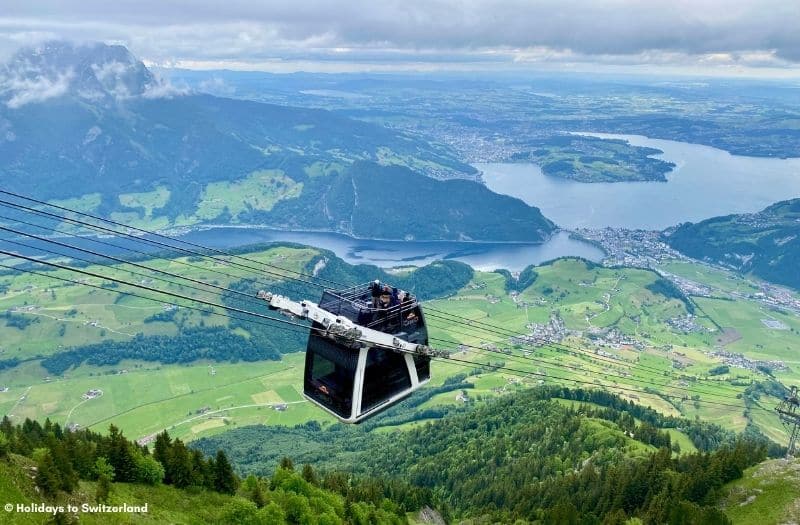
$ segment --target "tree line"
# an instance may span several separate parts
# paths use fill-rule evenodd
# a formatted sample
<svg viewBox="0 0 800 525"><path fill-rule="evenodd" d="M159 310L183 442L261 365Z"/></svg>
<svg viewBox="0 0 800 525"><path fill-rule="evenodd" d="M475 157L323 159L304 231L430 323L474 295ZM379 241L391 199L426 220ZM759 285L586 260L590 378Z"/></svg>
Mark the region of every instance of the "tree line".
<svg viewBox="0 0 800 525"><path fill-rule="evenodd" d="M233 494L239 482L225 453L220 449L214 457L208 458L198 451L188 449L180 439L172 440L165 431L157 437L154 453L150 453L149 448L127 439L117 427L111 425L107 436L84 429L70 431L47 419L44 424L28 419L17 425L12 424L8 417L4 417L0 425L0 459L12 453L32 458L37 464L35 484L47 496L54 496L61 492L71 493L77 488L79 480L98 481L97 501L106 501L111 482L142 483L152 485L161 483L182 487L194 486L227 494Z"/></svg>
<svg viewBox="0 0 800 525"><path fill-rule="evenodd" d="M112 425L107 436L86 430L70 431L48 420L42 424L28 419L16 426L6 417L0 423L0 461L12 465L12 456L17 455L31 458L36 464L34 482L44 500L55 501L86 496L77 493L82 480L94 483L94 501L105 504L116 489L118 483L134 483L150 485L170 485L177 490L210 491L229 496L217 513L220 524L237 523L255 525L344 525L400 525L406 523L405 508L417 509L431 501L430 493L399 482L386 482L354 477L340 472L319 474L308 464L296 472L291 460L284 458L271 476L248 476L244 481L235 474L225 453L220 449L211 458L189 448L179 439L174 439L165 431L155 437L152 454L148 448L125 438L120 430ZM70 522L70 517L60 514L53 517L55 522Z"/></svg>

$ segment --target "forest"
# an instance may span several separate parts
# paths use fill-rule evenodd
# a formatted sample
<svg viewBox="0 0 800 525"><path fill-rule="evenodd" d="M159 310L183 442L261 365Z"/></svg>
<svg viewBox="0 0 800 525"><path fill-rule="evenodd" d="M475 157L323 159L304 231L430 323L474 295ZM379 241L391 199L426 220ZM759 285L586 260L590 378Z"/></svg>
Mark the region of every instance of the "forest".
<svg viewBox="0 0 800 525"><path fill-rule="evenodd" d="M421 409L415 415L423 424L402 432L375 433L370 422L360 429L338 424L324 428L314 422L292 428L268 427L245 427L192 444L205 452L223 446L238 471L264 474L277 466L282 455L313 465L322 472L349 472L352 476L407 483L432 495L431 504L453 519L480 519L490 523L622 523L635 516L647 523L727 523L727 519L715 506L719 488L741 476L744 469L782 451L754 432L740 437L713 424L665 416L606 392L543 387L507 395L466 409L453 409L443 418ZM666 429L676 429L688 435L698 452L683 452ZM396 418L399 411L413 409L413 403L381 417ZM464 388L462 376L449 383L453 389Z"/></svg>
<svg viewBox="0 0 800 525"><path fill-rule="evenodd" d="M408 506L422 506L431 500L428 492L399 483L384 483L367 479L355 479L337 472L319 476L309 464L296 473L292 461L286 457L270 476L238 478L222 449L210 457L189 448L179 439L172 439L165 430L156 437L152 451L126 438L112 424L106 436L86 430L67 430L47 419L43 424L29 420L16 426L6 417L0 423L0 472L19 475L20 466L33 474L33 481L39 498L48 503L61 503L88 496L95 504L115 501L115 491L125 492L121 484L173 487L187 497L205 493L224 505L211 511L216 515L215 523L265 525L298 524L318 525L354 524L398 525L406 523L404 508L384 495L391 494ZM53 523L76 523L78 518L67 513L59 513L50 517ZM162 501L161 505L180 506L174 501ZM5 491L0 488L0 497L11 498ZM198 515L192 515L193 521L201 522ZM94 491L87 495L86 490L91 487Z"/></svg>

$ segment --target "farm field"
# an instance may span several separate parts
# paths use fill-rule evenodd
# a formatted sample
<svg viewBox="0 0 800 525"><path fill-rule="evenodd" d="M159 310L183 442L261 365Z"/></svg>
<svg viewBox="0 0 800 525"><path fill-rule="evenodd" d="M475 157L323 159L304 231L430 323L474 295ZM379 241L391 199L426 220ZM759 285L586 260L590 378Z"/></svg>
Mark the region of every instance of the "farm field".
<svg viewBox="0 0 800 525"><path fill-rule="evenodd" d="M780 400L764 393L746 409L744 395L751 382L769 379L754 367L729 366L724 373L713 375L724 361L711 350L738 351L752 360L781 361L787 366L772 373L784 383L798 381L796 356L798 319L786 313L764 310L756 301L692 298L699 307L694 331L678 330L668 321L688 316L684 301L649 290L659 276L651 271L628 268L605 268L566 258L537 267L534 283L517 293L508 291L506 277L495 272L475 272L473 280L452 296L427 303L425 312L432 346L454 350L455 361L436 360L432 365L432 387L440 386L449 377L465 373L474 387L464 392L468 398L482 400L537 385L556 383L571 387L601 387L666 414L699 417L739 432L752 422L771 439L782 442L786 435L772 408ZM302 398L303 346L288 350L282 360L236 363L199 360L177 365L127 359L114 366L81 365L54 376L41 367L38 360L81 343L128 339L137 333L173 335L189 326L226 326L228 319L178 307L174 315L157 303L114 293L114 289L92 289L53 281L39 275L2 275L0 312L5 312L0 359L17 358L21 363L0 371L0 411L20 419L49 417L62 424L75 424L103 432L112 423L133 438L142 439L164 429L186 441L251 424L293 425L315 420L327 425L334 420ZM141 263L225 287L234 283L239 271L208 259L183 259L167 261L154 259ZM250 253L248 257L300 271L317 252L313 249L279 247ZM703 265L671 264L670 269L714 281L714 286L729 285L731 291L744 289L733 277L721 277ZM464 403L454 391L437 394L419 406L423 409ZM165 288L216 301L219 295L166 283ZM536 339L511 341L509 335L532 333L560 342L541 346ZM739 337L722 343L716 326L735 327ZM760 321L766 314L785 323L789 330L774 330ZM124 267L111 270L120 278L133 279ZM103 394L87 400L81 397L94 388ZM248 329L238 326L235 331L248 338ZM415 424L400 424L390 429L414 428ZM689 442L676 435L683 448Z"/></svg>
<svg viewBox="0 0 800 525"><path fill-rule="evenodd" d="M164 322L157 316L171 309L164 303L118 293L119 286L95 277L84 277L84 281L95 288L60 281L59 278L76 279L75 274L65 270L56 270L43 275L6 273L0 276L0 326L0 360L14 359L23 360L50 355L65 347L103 342L109 340L129 340L139 333L173 335L177 333L178 327L227 325L227 318L179 307L185 303L168 295L153 295L178 307L174 319ZM247 271L222 262L204 258L181 257L169 260L151 259L136 264L225 288L243 278L250 277ZM220 301L220 289L193 283L175 284L176 278L131 265L117 265L111 266L90 265L81 270L93 273L103 273L112 277L216 303ZM317 252L311 248L303 249L280 247L248 254L248 258L273 264L292 271L299 271ZM277 291L291 290L279 282L282 273L275 270L274 275L262 276L261 280L274 281Z"/></svg>
<svg viewBox="0 0 800 525"><path fill-rule="evenodd" d="M694 298L710 319L697 312L698 331L687 333L667 324L667 320L687 313L680 301L652 293L645 287L657 277L651 272L633 269L588 268L579 261L564 260L537 268L538 278L514 300L503 288L504 281L500 275L476 273L475 280L456 296L434 303L437 309L522 332L529 322L544 324L556 311L563 322L565 337L558 346L531 348L510 345L504 337L428 316L428 322L456 342L477 346L492 344L509 352L506 357L483 350L466 349L492 361L503 360L507 366L540 374L540 381L561 382L567 386L600 385L633 401L650 406L668 414L699 417L740 432L751 421L773 440L784 442L786 435L773 410L779 399L765 395L746 412L742 397L748 384L768 379L761 371L733 366L724 374L710 377L709 372L721 365L721 357L710 355L715 349L741 353L753 360L783 361L788 368L774 371L776 378L790 384L799 380L796 363L797 333L792 330L774 331L760 321L765 314L758 302L739 299L728 301ZM727 345L720 344L713 322L726 326L742 326L747 339ZM646 343L643 350L633 348L624 341L608 345L608 337L592 334L614 327L626 336ZM505 385L492 385L492 392L500 393L514 387L512 380L526 386L538 382L527 378L521 380L501 370L490 374L504 379ZM797 318L785 313L769 311L771 315L792 327L797 326ZM698 262L699 274L718 276ZM734 290L745 288L732 277L730 287ZM650 394L632 393L628 389L653 389ZM683 272L692 272L692 264L681 262ZM434 398L427 403L446 401ZM476 393L481 388L476 380ZM517 307L524 302L528 308Z"/></svg>
<svg viewBox="0 0 800 525"><path fill-rule="evenodd" d="M281 170L263 170L252 173L243 179L231 182L217 182L208 184L204 190L193 220L209 220L217 218L227 212L232 216L234 223L237 215L246 210L251 209L269 211L279 200L297 198L302 191L303 185L286 176Z"/></svg>
<svg viewBox="0 0 800 525"><path fill-rule="evenodd" d="M201 435L211 435L231 426L260 423L294 425L311 419L326 420L325 416L310 407L301 395L304 353L287 354L283 360L252 363L194 363L190 365L162 365L150 363L124 362L112 373L106 368L83 366L65 376L30 384L30 378L7 370L0 374L0 381L9 386L9 392L0 393L0 407L15 420L49 417L62 425L75 424L103 432L111 423L120 428L130 437L140 439L165 429L175 436L189 440ZM92 390L101 391L100 396L88 399L82 396ZM285 404L283 412L275 409Z"/></svg>

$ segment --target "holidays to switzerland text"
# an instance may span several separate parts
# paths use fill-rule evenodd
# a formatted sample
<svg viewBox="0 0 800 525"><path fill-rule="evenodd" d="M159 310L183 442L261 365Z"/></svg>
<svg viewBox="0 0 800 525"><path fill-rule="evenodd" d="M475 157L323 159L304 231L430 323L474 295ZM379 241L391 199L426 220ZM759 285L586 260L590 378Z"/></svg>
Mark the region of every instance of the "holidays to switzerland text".
<svg viewBox="0 0 800 525"><path fill-rule="evenodd" d="M119 505L94 504L86 503L79 505L50 505L42 503L32 503L28 504L20 503L15 504L9 503L4 506L5 512L30 513L45 513L55 515L59 513L133 513L148 513L148 504L136 505L123 504Z"/></svg>

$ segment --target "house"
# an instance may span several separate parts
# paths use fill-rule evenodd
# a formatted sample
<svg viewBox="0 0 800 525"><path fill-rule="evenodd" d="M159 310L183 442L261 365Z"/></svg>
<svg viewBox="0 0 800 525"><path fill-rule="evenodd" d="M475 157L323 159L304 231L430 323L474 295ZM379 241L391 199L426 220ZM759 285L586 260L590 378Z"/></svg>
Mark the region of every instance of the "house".
<svg viewBox="0 0 800 525"><path fill-rule="evenodd" d="M99 389L90 389L90 390L83 394L82 397L85 400L93 399L99 397L103 395L103 391Z"/></svg>

